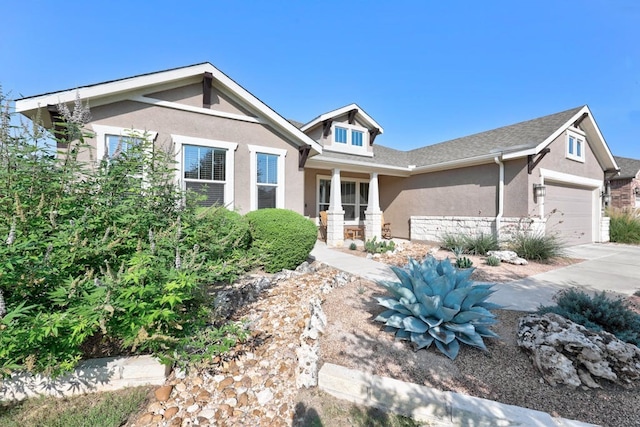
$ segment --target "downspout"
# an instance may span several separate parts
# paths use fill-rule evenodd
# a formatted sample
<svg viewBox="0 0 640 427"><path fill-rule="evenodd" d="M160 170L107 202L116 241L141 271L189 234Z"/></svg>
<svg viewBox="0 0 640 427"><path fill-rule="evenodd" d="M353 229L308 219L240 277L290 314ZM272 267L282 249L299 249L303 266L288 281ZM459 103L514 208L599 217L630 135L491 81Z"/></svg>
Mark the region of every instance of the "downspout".
<svg viewBox="0 0 640 427"><path fill-rule="evenodd" d="M501 221L503 216L504 206L504 164L497 155L494 159L495 163L499 165L499 173L498 196L498 211L495 219L496 227L496 236L499 241L500 237Z"/></svg>

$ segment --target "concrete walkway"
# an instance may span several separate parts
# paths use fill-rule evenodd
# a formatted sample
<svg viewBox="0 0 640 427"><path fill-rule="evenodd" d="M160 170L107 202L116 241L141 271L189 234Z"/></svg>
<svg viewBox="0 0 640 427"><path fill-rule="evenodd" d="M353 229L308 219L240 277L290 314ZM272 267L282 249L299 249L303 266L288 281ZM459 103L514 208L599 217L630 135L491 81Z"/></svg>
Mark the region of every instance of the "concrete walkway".
<svg viewBox="0 0 640 427"><path fill-rule="evenodd" d="M541 305L549 305L553 303L553 296L560 290L572 287L578 287L586 291L594 292L605 291L628 295L640 290L640 246L606 243L608 244L589 244L572 247L566 250L568 257L584 259L585 261L516 281L498 284L495 293L489 300L513 310L534 311ZM386 264L327 248L324 242L318 241L311 253L312 257L335 268L373 281L384 280L397 280L396 276Z"/></svg>

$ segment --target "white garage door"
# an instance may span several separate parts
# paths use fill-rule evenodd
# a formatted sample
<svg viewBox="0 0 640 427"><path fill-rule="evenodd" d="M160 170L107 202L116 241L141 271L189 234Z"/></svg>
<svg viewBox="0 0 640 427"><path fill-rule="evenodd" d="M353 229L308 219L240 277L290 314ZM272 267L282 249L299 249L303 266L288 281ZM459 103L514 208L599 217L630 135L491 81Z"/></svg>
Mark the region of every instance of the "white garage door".
<svg viewBox="0 0 640 427"><path fill-rule="evenodd" d="M593 242L593 190L561 184L546 182L545 213L550 216L547 223L546 230L547 234L552 233L557 233L562 240L568 245L575 245ZM555 209L555 213L551 212Z"/></svg>

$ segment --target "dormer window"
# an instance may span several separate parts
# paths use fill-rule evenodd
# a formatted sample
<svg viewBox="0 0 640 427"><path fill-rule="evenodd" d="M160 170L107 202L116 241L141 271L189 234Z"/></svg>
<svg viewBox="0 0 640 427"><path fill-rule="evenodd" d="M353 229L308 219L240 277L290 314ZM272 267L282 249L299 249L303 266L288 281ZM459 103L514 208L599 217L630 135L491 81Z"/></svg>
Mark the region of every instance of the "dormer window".
<svg viewBox="0 0 640 427"><path fill-rule="evenodd" d="M571 131L567 131L566 154L566 158L573 160L583 162L585 161L585 140L584 136L575 132Z"/></svg>
<svg viewBox="0 0 640 427"><path fill-rule="evenodd" d="M324 146L326 150L362 155L367 155L372 154L368 151L369 139L369 132L366 128L353 124L339 122L333 124L331 128L331 136L332 144Z"/></svg>

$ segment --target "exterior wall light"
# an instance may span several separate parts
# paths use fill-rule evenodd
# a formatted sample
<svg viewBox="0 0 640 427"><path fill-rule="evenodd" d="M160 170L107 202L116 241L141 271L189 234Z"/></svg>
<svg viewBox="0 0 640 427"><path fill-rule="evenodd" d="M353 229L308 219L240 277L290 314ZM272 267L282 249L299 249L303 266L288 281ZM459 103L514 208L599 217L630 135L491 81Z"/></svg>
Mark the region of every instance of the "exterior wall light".
<svg viewBox="0 0 640 427"><path fill-rule="evenodd" d="M539 184L533 184L533 190L534 198L536 199L545 197L546 193L546 186Z"/></svg>
<svg viewBox="0 0 640 427"><path fill-rule="evenodd" d="M602 200L605 205L609 205L611 201L611 197L610 193L602 191L601 194Z"/></svg>

